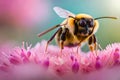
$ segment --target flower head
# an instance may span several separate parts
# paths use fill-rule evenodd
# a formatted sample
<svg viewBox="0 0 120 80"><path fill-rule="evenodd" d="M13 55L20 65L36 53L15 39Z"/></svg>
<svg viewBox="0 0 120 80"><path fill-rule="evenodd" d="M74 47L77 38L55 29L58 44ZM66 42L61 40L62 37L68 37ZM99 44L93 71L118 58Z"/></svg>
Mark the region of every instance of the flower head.
<svg viewBox="0 0 120 80"><path fill-rule="evenodd" d="M101 80L119 80L120 76L119 77L120 71L119 72L120 66L120 56L119 58L120 52L120 43L115 43L106 47L106 49L102 50L101 51L97 50L98 55L96 57L95 53L91 52L85 53L81 51L80 50L77 54L74 48L64 48L61 55L59 49L57 46L49 45L48 48L47 52L45 52L45 47L46 41L42 41L41 43L36 43L38 44L34 47L28 46L17 47L7 52L0 54L0 79L3 80L9 80L7 79L14 80L77 80Z"/></svg>

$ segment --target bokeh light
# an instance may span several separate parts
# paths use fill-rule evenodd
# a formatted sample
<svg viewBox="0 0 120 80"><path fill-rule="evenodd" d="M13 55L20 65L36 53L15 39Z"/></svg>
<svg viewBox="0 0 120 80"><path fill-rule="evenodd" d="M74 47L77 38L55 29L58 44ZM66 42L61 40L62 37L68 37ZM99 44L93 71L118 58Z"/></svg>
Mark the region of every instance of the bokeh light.
<svg viewBox="0 0 120 80"><path fill-rule="evenodd" d="M48 16L49 8L48 10L49 4L46 0L0 0L0 37L2 40L3 41L10 40L14 40L19 42L19 40L23 40L30 36L31 30L34 28L36 28L36 25L45 21L49 18L46 18L50 16Z"/></svg>
<svg viewBox="0 0 120 80"><path fill-rule="evenodd" d="M0 25L3 24L3 25L8 24L12 26L18 27L19 26L24 27L22 26L27 27L32 27L33 25L34 24L39 21L39 22L45 19L45 16L47 16L48 10L48 6L49 6L47 1L43 0L10 0L12 1L6 0L0 0Z"/></svg>

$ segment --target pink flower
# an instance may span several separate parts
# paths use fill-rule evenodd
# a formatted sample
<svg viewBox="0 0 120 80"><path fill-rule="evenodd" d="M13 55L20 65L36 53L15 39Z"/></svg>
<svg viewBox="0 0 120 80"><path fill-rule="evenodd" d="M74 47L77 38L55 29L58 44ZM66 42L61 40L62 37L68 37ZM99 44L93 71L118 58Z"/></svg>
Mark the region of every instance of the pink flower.
<svg viewBox="0 0 120 80"><path fill-rule="evenodd" d="M80 53L76 53L76 48L64 48L64 51L63 49L62 54L60 54L60 50L57 46L49 45L48 48L47 52L45 52L46 42L47 41L43 41L40 43L36 43L38 44L34 47L28 46L23 45L22 47L18 47L11 49L9 50L11 51L0 52L0 80L119 80L120 78L120 43L115 43L106 47L106 49L100 51L100 50L97 51L98 55L96 57L95 53L90 52L85 53L81 51L78 52Z"/></svg>
<svg viewBox="0 0 120 80"><path fill-rule="evenodd" d="M25 27L25 26L29 27L27 26L32 26L41 21L41 20L43 21L47 15L48 13L48 4L46 0L0 0L0 25L15 26L21 26Z"/></svg>

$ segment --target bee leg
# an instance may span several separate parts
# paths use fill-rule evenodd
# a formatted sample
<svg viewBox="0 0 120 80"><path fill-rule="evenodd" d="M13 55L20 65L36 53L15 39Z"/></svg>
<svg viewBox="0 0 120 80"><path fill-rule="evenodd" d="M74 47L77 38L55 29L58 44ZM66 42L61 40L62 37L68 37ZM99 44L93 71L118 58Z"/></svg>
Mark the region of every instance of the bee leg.
<svg viewBox="0 0 120 80"><path fill-rule="evenodd" d="M97 43L95 35L93 35L90 37L88 42L90 51L92 52L96 51L95 52L97 56Z"/></svg>
<svg viewBox="0 0 120 80"><path fill-rule="evenodd" d="M60 43L60 53L62 53L62 49L64 48L64 41L61 40Z"/></svg>
<svg viewBox="0 0 120 80"><path fill-rule="evenodd" d="M93 35L93 42L95 51L97 51L97 41L95 35Z"/></svg>
<svg viewBox="0 0 120 80"><path fill-rule="evenodd" d="M53 35L47 42L45 50L46 53L48 46L48 45L54 38L57 33L63 29L61 28L59 28Z"/></svg>
<svg viewBox="0 0 120 80"><path fill-rule="evenodd" d="M99 43L98 45L95 35L93 35L94 42L94 46L96 54L97 56L97 52L98 48L101 50L103 50L101 46L100 45Z"/></svg>
<svg viewBox="0 0 120 80"><path fill-rule="evenodd" d="M62 32L60 38L60 42L61 54L62 52L63 47L64 49L64 41L66 40L66 36L69 31L68 27L67 29L66 27Z"/></svg>
<svg viewBox="0 0 120 80"><path fill-rule="evenodd" d="M97 47L98 46L100 50L104 50L103 49L100 44L97 43Z"/></svg>
<svg viewBox="0 0 120 80"><path fill-rule="evenodd" d="M78 45L77 50L77 54L79 51L79 49L81 45L81 41Z"/></svg>

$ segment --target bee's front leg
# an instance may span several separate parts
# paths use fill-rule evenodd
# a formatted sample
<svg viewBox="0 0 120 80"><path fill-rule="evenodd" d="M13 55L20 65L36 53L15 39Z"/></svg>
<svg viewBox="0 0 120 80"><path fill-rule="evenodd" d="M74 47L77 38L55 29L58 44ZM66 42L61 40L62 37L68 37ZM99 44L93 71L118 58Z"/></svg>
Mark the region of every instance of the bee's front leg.
<svg viewBox="0 0 120 80"><path fill-rule="evenodd" d="M96 51L96 55L97 53L97 43L95 35L94 34L89 38L88 42L89 46L89 48L91 52Z"/></svg>
<svg viewBox="0 0 120 80"><path fill-rule="evenodd" d="M64 49L64 42L66 39L67 35L69 31L69 29L68 28L64 28L60 36L60 45L59 43L61 50L61 54L62 52L63 47Z"/></svg>

